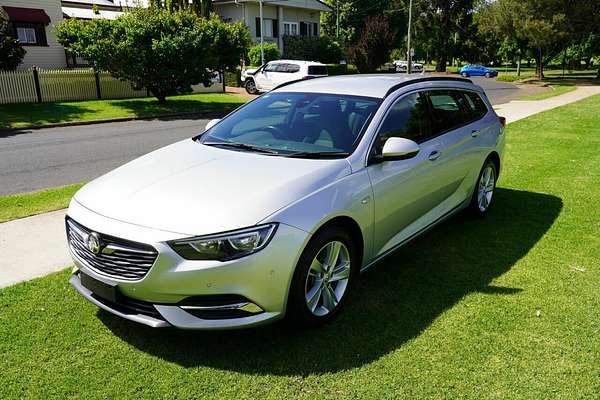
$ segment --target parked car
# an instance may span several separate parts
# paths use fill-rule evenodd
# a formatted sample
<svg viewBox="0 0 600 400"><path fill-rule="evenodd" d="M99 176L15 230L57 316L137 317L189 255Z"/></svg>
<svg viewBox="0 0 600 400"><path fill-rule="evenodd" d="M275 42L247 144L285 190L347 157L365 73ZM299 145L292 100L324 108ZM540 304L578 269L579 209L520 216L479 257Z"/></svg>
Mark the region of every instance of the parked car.
<svg viewBox="0 0 600 400"><path fill-rule="evenodd" d="M502 119L497 116L481 88L462 78L370 75L333 77L296 82L258 97L221 120L212 120L201 134L149 153L85 185L72 199L65 222L69 246L76 267L70 281L77 291L97 306L118 316L154 327L172 326L189 329L215 329L254 326L287 317L303 325L316 326L331 320L345 304L361 273L433 226L466 208L478 217L487 214L494 199L496 181L501 170L505 138Z"/></svg>
<svg viewBox="0 0 600 400"><path fill-rule="evenodd" d="M472 76L484 76L488 78L495 77L498 75L498 71L490 68L485 67L481 65L473 65L469 64L462 67L459 71L460 75L466 78Z"/></svg>
<svg viewBox="0 0 600 400"><path fill-rule="evenodd" d="M396 72L402 73L406 73L407 71L408 66L408 62L403 60L395 60L394 63ZM425 70L423 64L412 62L412 72L417 73L421 73Z"/></svg>
<svg viewBox="0 0 600 400"><path fill-rule="evenodd" d="M257 69L247 69L242 71L241 80L246 90L250 94L258 94L262 92L267 92L285 83L297 80L314 78L328 76L327 66L318 62L293 60L278 60L269 62Z"/></svg>

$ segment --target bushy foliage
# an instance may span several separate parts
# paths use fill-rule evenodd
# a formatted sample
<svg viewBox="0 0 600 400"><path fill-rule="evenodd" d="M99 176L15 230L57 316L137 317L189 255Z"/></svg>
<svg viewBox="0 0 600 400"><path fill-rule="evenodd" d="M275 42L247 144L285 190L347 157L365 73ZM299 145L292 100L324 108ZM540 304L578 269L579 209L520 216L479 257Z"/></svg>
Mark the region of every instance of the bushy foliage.
<svg viewBox="0 0 600 400"><path fill-rule="evenodd" d="M0 70L14 70L22 61L26 52L23 48L18 40L9 35L9 30L8 21L0 10Z"/></svg>
<svg viewBox="0 0 600 400"><path fill-rule="evenodd" d="M284 35L283 39L284 47L284 58L301 60L316 61L333 64L339 62L343 56L342 48L338 42L326 36L317 37Z"/></svg>
<svg viewBox="0 0 600 400"><path fill-rule="evenodd" d="M390 28L389 19L384 16L366 17L361 35L357 43L348 49L348 53L350 58L356 66L359 72L364 73L374 72L389 60L391 51L394 46L395 34Z"/></svg>
<svg viewBox="0 0 600 400"><path fill-rule="evenodd" d="M146 87L161 102L166 102L166 96L194 84L203 83L208 85L213 75L212 71L235 68L250 42L250 35L247 28L241 23L231 24L221 22L215 14L209 19L199 17L188 9L172 12L155 8L147 9L140 8L126 13L114 20L101 19L88 21L72 19L63 21L57 28L57 36L60 43L75 54L84 57L95 69L108 71L117 78L130 81L137 87Z"/></svg>
<svg viewBox="0 0 600 400"><path fill-rule="evenodd" d="M265 63L275 60L280 59L280 51L275 43L268 42L263 44L264 59ZM256 44L251 47L248 52L248 58L251 66L258 66L262 64L261 59L261 49L260 44Z"/></svg>

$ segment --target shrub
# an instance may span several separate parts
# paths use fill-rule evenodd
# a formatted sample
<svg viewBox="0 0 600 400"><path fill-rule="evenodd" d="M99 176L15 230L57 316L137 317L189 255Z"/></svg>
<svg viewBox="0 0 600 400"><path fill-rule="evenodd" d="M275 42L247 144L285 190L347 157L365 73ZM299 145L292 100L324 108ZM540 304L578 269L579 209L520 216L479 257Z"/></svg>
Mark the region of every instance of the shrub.
<svg viewBox="0 0 600 400"><path fill-rule="evenodd" d="M283 38L284 48L284 58L301 60L318 61L323 63L336 64L340 61L343 56L342 48L339 43L327 37L290 36L286 34Z"/></svg>
<svg viewBox="0 0 600 400"><path fill-rule="evenodd" d="M384 16L374 16L365 18L364 27L357 43L348 49L348 53L350 58L361 73L375 72L381 66L386 63L389 59L395 37L395 33L391 31L388 18Z"/></svg>
<svg viewBox="0 0 600 400"><path fill-rule="evenodd" d="M343 75L355 74L358 73L358 72L355 66L346 64L329 64L327 65L329 76Z"/></svg>
<svg viewBox="0 0 600 400"><path fill-rule="evenodd" d="M214 71L237 67L240 59L249 44L250 36L247 28L240 23L232 24L221 22L216 15L208 19L199 17L189 10L171 12L154 8L148 9L139 8L125 13L115 20L96 19L87 21L74 19L65 20L57 28L57 36L61 44L74 54L84 57L95 69L108 71L117 78L130 81L138 88L145 87L163 104L166 100L166 96L199 83L209 84Z"/></svg>
<svg viewBox="0 0 600 400"><path fill-rule="evenodd" d="M18 40L9 35L9 29L8 22L0 10L0 70L14 70L22 61L26 52L23 48Z"/></svg>
<svg viewBox="0 0 600 400"><path fill-rule="evenodd" d="M264 59L265 63L275 60L280 59L280 53L278 48L275 43L268 42L263 44ZM261 56L260 43L251 47L248 52L248 58L251 66L261 66Z"/></svg>

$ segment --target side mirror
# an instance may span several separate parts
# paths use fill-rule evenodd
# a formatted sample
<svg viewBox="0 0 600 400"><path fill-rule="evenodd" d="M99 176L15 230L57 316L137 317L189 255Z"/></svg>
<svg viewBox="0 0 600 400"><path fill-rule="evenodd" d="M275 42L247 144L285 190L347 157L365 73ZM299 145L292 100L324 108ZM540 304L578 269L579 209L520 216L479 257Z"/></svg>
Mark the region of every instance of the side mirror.
<svg viewBox="0 0 600 400"><path fill-rule="evenodd" d="M218 123L221 120L219 119L212 119L206 124L205 131L208 130Z"/></svg>
<svg viewBox="0 0 600 400"><path fill-rule="evenodd" d="M420 150L419 145L415 142L409 139L397 137L389 137L386 141L383 147L382 153L380 157L383 161L400 160L408 159L412 158L418 154Z"/></svg>

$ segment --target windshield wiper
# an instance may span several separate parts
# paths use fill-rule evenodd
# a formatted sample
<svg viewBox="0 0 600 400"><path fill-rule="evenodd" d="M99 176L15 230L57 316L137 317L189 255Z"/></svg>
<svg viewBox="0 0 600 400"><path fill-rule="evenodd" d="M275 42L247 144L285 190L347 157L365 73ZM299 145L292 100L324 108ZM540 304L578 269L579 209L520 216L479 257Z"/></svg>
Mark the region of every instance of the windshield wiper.
<svg viewBox="0 0 600 400"><path fill-rule="evenodd" d="M272 149L256 146L245 144L246 143L229 142L223 141L225 142L207 142L201 143L208 146L220 146L238 149L258 152L268 154L281 155L282 153Z"/></svg>
<svg viewBox="0 0 600 400"><path fill-rule="evenodd" d="M286 157L299 158L311 158L315 159L332 158L336 158L347 157L351 153L345 152L324 151L326 152L297 152L285 154Z"/></svg>

